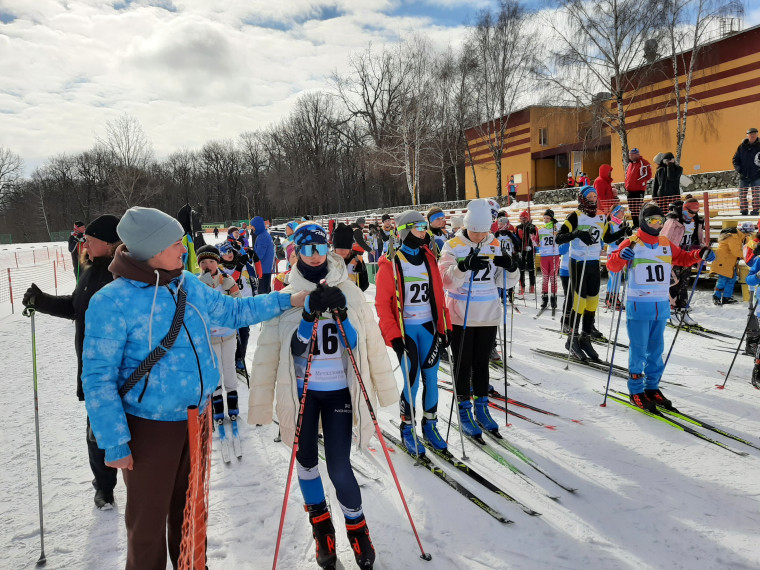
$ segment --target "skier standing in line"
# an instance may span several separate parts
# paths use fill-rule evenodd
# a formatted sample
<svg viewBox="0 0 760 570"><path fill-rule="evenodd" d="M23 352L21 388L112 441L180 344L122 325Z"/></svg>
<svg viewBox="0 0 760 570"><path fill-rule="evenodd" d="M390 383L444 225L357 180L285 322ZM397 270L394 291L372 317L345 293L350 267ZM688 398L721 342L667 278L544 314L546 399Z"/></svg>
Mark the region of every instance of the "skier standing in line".
<svg viewBox="0 0 760 570"><path fill-rule="evenodd" d="M625 237L632 235L633 229L625 222L625 207L619 204L612 207L607 219L607 227L603 239L608 245L607 256L618 249L620 244ZM614 310L620 306L617 304L622 302L618 296L618 291L621 285L621 280L624 278L622 272L613 272L607 266L608 277L605 300L605 306Z"/></svg>
<svg viewBox="0 0 760 570"><path fill-rule="evenodd" d="M540 263L542 275L542 294L541 309L545 310L550 300L553 311L557 306L557 275L559 268L559 251L556 242L556 236L558 229L559 222L554 218L554 211L548 208L544 214L544 224L538 228L538 232Z"/></svg>
<svg viewBox="0 0 760 570"><path fill-rule="evenodd" d="M224 403L223 386L226 391L228 414L231 420L235 421L239 415L237 385L237 377L235 363L235 354L237 346L237 331L232 328L210 324L209 333L211 337L211 344L221 371L221 376L219 385L212 395L213 419L220 424L224 419ZM224 294L234 297L241 297L241 292L235 280L220 269L221 258L218 249L213 246L207 245L200 248L196 252L198 262L201 272L199 278L203 283Z"/></svg>
<svg viewBox="0 0 760 570"><path fill-rule="evenodd" d="M498 425L491 416L488 407L489 377L489 354L494 344L501 315L502 300L498 295L498 287L504 286L508 289L514 286L517 276L517 268L512 257L502 253L500 242L489 232L493 221L489 203L484 199L476 199L468 203L464 221L464 228L445 244L439 262L439 267L446 294L446 303L452 322L451 344L461 426L466 434L473 437L482 435L479 425L498 436ZM504 268L509 273L508 282L503 286L502 277ZM475 400L475 417L472 413L472 395Z"/></svg>
<svg viewBox="0 0 760 570"><path fill-rule="evenodd" d="M241 297L250 297L255 296L256 292L252 283L253 279L248 272L252 270L247 262L248 258L247 254L240 254L233 246L230 242L224 242L219 247L222 270L234 280L238 287ZM250 326L239 327L238 331L235 355L235 366L238 374L245 376L246 372L245 360L250 333Z"/></svg>
<svg viewBox="0 0 760 570"><path fill-rule="evenodd" d="M578 208L568 215L556 236L556 243L561 244L570 242L570 279L572 286L572 329L565 348L571 351L572 355L581 360L587 358L598 362L599 357L592 345L591 338L603 338L602 333L595 328L595 318L600 286L600 257L604 234L608 235L606 216L597 212L597 195L593 186L585 186L578 191ZM580 335L577 334L580 326Z"/></svg>
<svg viewBox="0 0 760 570"><path fill-rule="evenodd" d="M535 284L536 280L535 269L535 249L538 244L538 235L536 226L531 221L529 212L526 210L520 214L520 222L515 230L520 241L520 261L519 276L520 282L520 296L524 296L525 276L526 271L528 273L529 281L529 293L535 293Z"/></svg>
<svg viewBox="0 0 760 570"><path fill-rule="evenodd" d="M699 216L699 202L689 194L684 201L677 200L671 206L670 211L666 216L666 220L660 235L667 238L673 243L678 244L680 248L689 251L698 250L704 245L703 230L704 223ZM691 267L675 266L672 268L669 294L671 305L670 323L678 327L682 316L684 325L694 326L698 324L691 316L686 307L691 273Z"/></svg>
<svg viewBox="0 0 760 570"><path fill-rule="evenodd" d="M116 249L121 242L116 230L120 218L110 215L103 215L92 221L84 231L83 246L90 263L82 266L82 272L73 294L56 296L44 293L33 283L24 295L22 302L24 306L33 305L37 312L63 318L73 319L75 323L74 345L78 364L76 386L78 400L83 402L85 398L82 386L82 356L85 328L85 314L92 296L103 287L112 281L113 277L108 268L112 260ZM105 510L113 508L114 501L113 490L117 481L117 470L106 465L104 451L99 448L90 428L89 416L87 419L87 444L90 467L94 476L93 483L95 490L94 502L97 508Z"/></svg>
<svg viewBox="0 0 760 570"><path fill-rule="evenodd" d="M448 447L437 430L438 382L439 355L448 344L448 332L451 327L451 321L445 306L444 292L435 254L428 248L429 240L425 218L417 211L409 210L396 216L396 224L402 244L392 257L384 256L380 260L376 283L377 293L375 302L381 331L387 345L392 347L399 359L403 373L411 389L411 397L405 381L400 400L401 439L406 447L415 454L423 454L426 450L418 441L415 433L416 409L416 398L421 378L423 386L422 402L424 412L421 420L422 436L434 448L443 450Z"/></svg>
<svg viewBox="0 0 760 570"><path fill-rule="evenodd" d="M737 281L737 262L744 257L743 246L755 229L752 222L743 222L738 226L721 230L718 240L715 262L711 264L710 271L718 275L713 295L713 303L718 306L735 303L736 301L733 297L734 288Z"/></svg>
<svg viewBox="0 0 760 570"><path fill-rule="evenodd" d="M639 229L635 235L624 240L617 251L610 254L607 263L612 271L621 271L628 263L630 267L630 275L626 295L626 322L629 341L629 375L628 386L631 402L642 409L654 411L658 405L673 410L672 402L664 396L659 387L663 370L664 332L670 312L669 290L671 269L675 265L688 267L702 260L711 262L716 256L708 246L691 252L682 249L660 234L665 221L662 211L653 201L643 205L639 217Z"/></svg>
<svg viewBox="0 0 760 570"><path fill-rule="evenodd" d="M444 244L450 237L446 229L446 216L442 209L436 206L433 206L427 211L426 216L429 226L429 230L435 243L436 244L431 243L431 249L439 256Z"/></svg>
<svg viewBox="0 0 760 570"><path fill-rule="evenodd" d="M353 282L364 292L369 286L369 279L366 265L363 260L362 254L352 249L354 243L353 230L348 226L340 222L333 231L332 240L334 252L344 259L348 274L349 279Z"/></svg>
<svg viewBox="0 0 760 570"><path fill-rule="evenodd" d="M328 472L345 519L348 538L359 568L371 568L376 556L365 520L361 493L350 464L352 428L356 428L359 446L366 448L374 432L374 426L334 317L337 310L373 406L376 397L382 407L396 403L398 396L395 379L383 340L363 293L349 280L344 259L329 250L327 231L314 222L303 222L292 235L299 259L291 271L288 285L282 292L309 292L303 311L290 311L264 324L254 355L248 419L249 424L270 424L273 418L272 402L276 395L276 408L283 442L290 446L294 443L308 357L313 352L296 458L297 475L316 545L316 559L320 567L334 567L336 560L335 533L318 466L318 438L321 423ZM309 348L315 321L318 327L315 345Z"/></svg>

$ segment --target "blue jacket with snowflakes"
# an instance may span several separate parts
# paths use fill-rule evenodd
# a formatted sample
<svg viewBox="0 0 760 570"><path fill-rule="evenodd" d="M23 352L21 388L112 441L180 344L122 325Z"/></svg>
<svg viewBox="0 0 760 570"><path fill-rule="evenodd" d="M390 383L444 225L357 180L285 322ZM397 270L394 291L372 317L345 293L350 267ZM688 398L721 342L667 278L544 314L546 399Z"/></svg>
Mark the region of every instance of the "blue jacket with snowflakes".
<svg viewBox="0 0 760 570"><path fill-rule="evenodd" d="M128 443L131 439L125 414L158 421L187 421L187 406L198 405L201 412L220 381L219 366L210 342L209 327L211 323L236 329L261 322L277 316L291 307L289 294L275 293L244 298L226 296L202 283L192 274L186 271L162 287L122 277L105 286L92 297L86 315L82 378L88 415L98 446L106 451L106 461L115 461L131 454ZM147 378L143 378L122 399L117 392L137 367L168 333L176 308L175 298L180 281L187 294L184 324L173 347L153 368Z"/></svg>

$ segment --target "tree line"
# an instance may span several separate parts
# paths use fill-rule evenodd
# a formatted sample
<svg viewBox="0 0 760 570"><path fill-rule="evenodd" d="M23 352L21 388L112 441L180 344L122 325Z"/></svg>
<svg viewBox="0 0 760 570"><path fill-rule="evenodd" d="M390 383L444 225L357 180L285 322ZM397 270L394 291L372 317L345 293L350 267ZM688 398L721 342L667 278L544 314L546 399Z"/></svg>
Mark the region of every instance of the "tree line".
<svg viewBox="0 0 760 570"><path fill-rule="evenodd" d="M326 89L302 94L287 117L260 130L242 133L233 138L208 141L200 149L181 149L158 159L139 121L128 113L108 122L91 149L75 154L65 153L49 158L28 177L23 177L23 160L8 147L0 146L0 233L12 233L15 241L46 240L52 231L68 229L75 219L89 220L103 213L119 212L136 205L156 207L173 214L188 202L202 213L203 220L221 222L257 215L269 218L371 209L397 205L464 199L464 169L471 169L477 196L502 196L501 158L509 149L507 130L510 114L532 104L569 105L593 110L594 126L578 130L579 141L598 137L602 127L621 139L623 165L628 162L626 107L639 88L651 80L652 69L663 70L662 58L671 58L674 89L668 104L677 110L677 155L685 139L690 96L691 77L699 50L706 46L720 19L742 8L739 0L554 0L548 9L530 13L519 0L500 0L497 9L481 11L460 46L435 49L428 37L415 33L394 46L370 46L350 56L346 72L331 74ZM472 152L465 133L470 129L483 140L497 173L496 187L480 187L472 162ZM686 60L681 52L692 49L692 57Z"/></svg>

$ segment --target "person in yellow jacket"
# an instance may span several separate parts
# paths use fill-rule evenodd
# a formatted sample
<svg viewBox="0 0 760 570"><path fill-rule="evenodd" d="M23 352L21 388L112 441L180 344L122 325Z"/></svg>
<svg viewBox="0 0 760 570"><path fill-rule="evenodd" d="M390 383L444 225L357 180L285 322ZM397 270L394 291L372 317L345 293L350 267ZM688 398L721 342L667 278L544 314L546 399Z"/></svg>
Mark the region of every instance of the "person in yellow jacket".
<svg viewBox="0 0 760 570"><path fill-rule="evenodd" d="M737 280L736 268L738 260L743 258L743 244L755 230L753 222L744 222L737 227L733 228L726 228L721 231L718 238L718 246L715 260L711 265L711 272L716 273L718 277L713 295L713 303L719 306L736 302L733 296L734 287Z"/></svg>

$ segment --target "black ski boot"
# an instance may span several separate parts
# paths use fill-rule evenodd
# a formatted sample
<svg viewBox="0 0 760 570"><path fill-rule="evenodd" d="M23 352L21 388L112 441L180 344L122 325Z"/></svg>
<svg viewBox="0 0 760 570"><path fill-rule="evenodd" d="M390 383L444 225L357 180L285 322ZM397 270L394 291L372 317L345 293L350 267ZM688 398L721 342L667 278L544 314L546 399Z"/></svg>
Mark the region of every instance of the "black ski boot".
<svg viewBox="0 0 760 570"><path fill-rule="evenodd" d="M227 392L227 400L228 414L231 420L235 421L239 415L238 402L238 394L236 390Z"/></svg>
<svg viewBox="0 0 760 570"><path fill-rule="evenodd" d="M656 405L654 401L649 400L644 392L641 393L631 394L629 398L631 403L637 407L649 412L656 412Z"/></svg>
<svg viewBox="0 0 760 570"><path fill-rule="evenodd" d="M543 293L542 295L542 299L540 307L542 309L546 309L547 306L549 301L549 297L547 293Z"/></svg>
<svg viewBox="0 0 760 570"><path fill-rule="evenodd" d="M114 508L114 501L113 490L97 489L94 498L94 502L98 510L110 510Z"/></svg>
<svg viewBox="0 0 760 570"><path fill-rule="evenodd" d="M212 396L213 418L216 422L224 421L224 399L221 393L215 394Z"/></svg>
<svg viewBox="0 0 760 570"><path fill-rule="evenodd" d="M598 339L603 339L605 338L603 333L596 328L595 326L591 326L589 331L588 334L591 338Z"/></svg>
<svg viewBox="0 0 760 570"><path fill-rule="evenodd" d="M677 411L670 400L664 396L660 390L658 389L655 390L645 389L645 394L648 399L652 401L657 405L669 410Z"/></svg>
<svg viewBox="0 0 760 570"><path fill-rule="evenodd" d="M565 349L570 351L570 355L575 358L583 362L586 362L587 358L580 346L578 336L577 334L573 335L572 344L569 335L565 344Z"/></svg>
<svg viewBox="0 0 760 570"><path fill-rule="evenodd" d="M305 510L309 516L309 520L312 526L312 530L316 545L316 561L320 568L335 570L337 559L335 544L335 530L331 519L331 515L325 501L323 501L316 505L305 505Z"/></svg>
<svg viewBox="0 0 760 570"><path fill-rule="evenodd" d="M751 378L751 383L756 389L760 389L760 359L756 359Z"/></svg>
<svg viewBox="0 0 760 570"><path fill-rule="evenodd" d="M372 570L375 559L375 550L370 538L364 515L361 515L359 519L346 520L346 527L348 539L354 554L356 562L360 569Z"/></svg>
<svg viewBox="0 0 760 570"><path fill-rule="evenodd" d="M590 338L589 334L585 333L581 334L579 341L579 345L581 349L590 360L594 362L601 362L597 352L593 347Z"/></svg>

